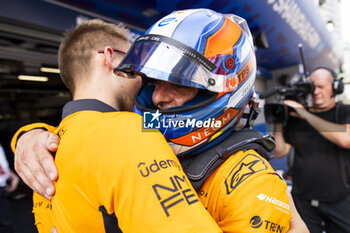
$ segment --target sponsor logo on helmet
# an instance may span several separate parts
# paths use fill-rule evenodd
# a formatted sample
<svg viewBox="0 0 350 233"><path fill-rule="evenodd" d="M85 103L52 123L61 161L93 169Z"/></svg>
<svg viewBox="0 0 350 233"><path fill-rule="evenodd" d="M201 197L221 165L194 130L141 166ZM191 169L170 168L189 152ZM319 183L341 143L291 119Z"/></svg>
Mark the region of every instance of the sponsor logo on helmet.
<svg viewBox="0 0 350 233"><path fill-rule="evenodd" d="M158 129L162 127L163 128L213 128L217 129L221 128L222 124L222 121L218 119L213 118L209 118L205 120L198 120L194 118L191 118L191 116L186 116L181 119L178 119L176 114L172 115L167 115L167 117L160 118L161 114L158 109L156 112L144 112L143 125L144 129Z"/></svg>
<svg viewBox="0 0 350 233"><path fill-rule="evenodd" d="M166 26L167 25L172 21L176 19L176 17L173 17L165 19L158 24L159 27Z"/></svg>
<svg viewBox="0 0 350 233"><path fill-rule="evenodd" d="M228 70L230 70L234 68L235 64L234 59L232 57L228 57L225 62L225 65Z"/></svg>
<svg viewBox="0 0 350 233"><path fill-rule="evenodd" d="M264 201L272 204L275 205L276 208L281 210L281 208L282 208L289 211L290 209L290 208L289 204L286 203L275 198L276 197L271 197L265 194L261 193L260 194L256 196L260 201Z"/></svg>
<svg viewBox="0 0 350 233"><path fill-rule="evenodd" d="M264 220L259 216L254 216L250 219L249 223L252 228L257 229L261 227L266 230L272 232L282 233L285 228L285 226L280 225L276 223L272 222L268 220Z"/></svg>
<svg viewBox="0 0 350 233"><path fill-rule="evenodd" d="M154 193L155 191L156 196L159 201L162 208L168 218L171 214L170 210L174 207L180 205L191 205L200 201L190 187L189 182L184 175L181 177L176 175L169 178L169 182L160 184L155 184L152 186Z"/></svg>
<svg viewBox="0 0 350 233"><path fill-rule="evenodd" d="M240 85L240 84L244 82L249 75L251 75L253 69L255 64L255 57L253 56L252 55L250 59L248 62L237 74L237 79L230 78L232 79L227 80L226 84L227 88L231 89L235 89L235 87ZM255 76L253 79L254 80Z"/></svg>

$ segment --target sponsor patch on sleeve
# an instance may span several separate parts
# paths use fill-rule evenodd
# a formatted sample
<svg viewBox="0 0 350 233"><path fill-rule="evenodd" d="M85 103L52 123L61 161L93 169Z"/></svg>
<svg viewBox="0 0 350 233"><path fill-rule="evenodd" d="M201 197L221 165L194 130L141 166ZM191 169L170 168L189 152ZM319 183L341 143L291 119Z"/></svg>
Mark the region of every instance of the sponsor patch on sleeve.
<svg viewBox="0 0 350 233"><path fill-rule="evenodd" d="M229 194L239 185L247 179L254 174L258 172L263 171L268 169L268 167L265 161L260 157L254 154L247 154L246 156L240 160L235 167L231 170L229 174L225 180L225 183L227 194Z"/></svg>

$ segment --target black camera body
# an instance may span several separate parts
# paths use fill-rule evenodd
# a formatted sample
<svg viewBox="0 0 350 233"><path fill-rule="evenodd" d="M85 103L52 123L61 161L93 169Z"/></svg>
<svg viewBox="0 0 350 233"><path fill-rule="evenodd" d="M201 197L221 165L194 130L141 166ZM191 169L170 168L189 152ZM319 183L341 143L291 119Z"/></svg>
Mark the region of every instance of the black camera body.
<svg viewBox="0 0 350 233"><path fill-rule="evenodd" d="M306 65L303 53L302 44L298 45L302 63L303 70L303 74L298 82L289 84L285 87L275 87L274 89L268 90L260 95L260 98L263 99L273 95L277 94L282 97L282 100L293 100L303 105L304 107L309 108L311 104L310 101L311 94L314 92L315 88L314 84L310 80L308 77L308 73L306 69ZM294 109L288 107L282 103L269 103L264 105L264 111L265 119L267 123L283 123L287 121L288 117L290 111L294 111Z"/></svg>
<svg viewBox="0 0 350 233"><path fill-rule="evenodd" d="M287 106L281 103L270 103L264 105L264 111L265 121L270 124L275 124L282 123L286 122L288 118L289 110Z"/></svg>
<svg viewBox="0 0 350 233"><path fill-rule="evenodd" d="M263 99L275 94L282 96L284 100L293 100L300 103L305 107L308 108L310 104L308 100L310 95L314 92L315 87L313 83L309 81L300 81L293 84L288 84L287 87L277 87L273 89L261 94L259 97ZM290 111L294 111L294 109L288 107L282 103L269 103L264 105L264 113L266 122L274 124L279 123L283 123L287 121L288 117Z"/></svg>

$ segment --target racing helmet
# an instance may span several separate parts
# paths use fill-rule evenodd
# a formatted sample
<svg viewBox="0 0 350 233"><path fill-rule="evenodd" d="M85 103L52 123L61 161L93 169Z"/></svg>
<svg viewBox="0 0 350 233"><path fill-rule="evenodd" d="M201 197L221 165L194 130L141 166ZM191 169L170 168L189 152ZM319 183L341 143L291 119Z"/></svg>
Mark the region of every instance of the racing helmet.
<svg viewBox="0 0 350 233"><path fill-rule="evenodd" d="M161 131L171 147L178 156L194 154L217 143L232 131L240 120L247 105L254 93L254 84L256 73L256 61L252 37L247 24L245 20L233 14L223 14L207 9L193 9L189 10L176 11L164 17L157 22L143 35L137 38L125 57L115 71L121 76L132 78L140 74L143 78L144 84L136 98L134 111L144 117L144 128L157 128ZM154 88L154 80L170 82L175 84L199 89L197 96L186 102L183 106L161 111L155 107L152 101L152 95ZM152 119L147 123L145 126L146 118ZM149 118L151 113L153 119Z"/></svg>

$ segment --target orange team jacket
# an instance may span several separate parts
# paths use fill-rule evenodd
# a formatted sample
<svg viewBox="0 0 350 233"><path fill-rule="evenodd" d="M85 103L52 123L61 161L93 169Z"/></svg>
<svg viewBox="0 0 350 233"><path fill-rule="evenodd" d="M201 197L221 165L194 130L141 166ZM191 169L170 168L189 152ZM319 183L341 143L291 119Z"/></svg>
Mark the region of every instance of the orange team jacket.
<svg viewBox="0 0 350 233"><path fill-rule="evenodd" d="M248 150L244 152L240 151L233 155L211 174L198 192L201 201L224 232L237 233L258 233L284 233L288 231L290 227L291 213L287 193L287 183L278 176L267 161L263 158L254 150Z"/></svg>
<svg viewBox="0 0 350 233"><path fill-rule="evenodd" d="M284 233L288 231L291 213L287 195L287 187L285 182L277 175L268 162L253 150L238 152L227 160L210 175L198 193L200 199L214 219L219 225L223 232L241 233L258 232L277 232ZM141 225L129 218L124 229L121 219L133 213L128 208L124 208L117 212L115 207L108 211L108 214L116 213L119 224L124 233L132 229L136 232L152 232L147 220L146 209L143 205L149 206L151 217L159 228L154 231L162 233L162 229L167 232L186 232L185 228L180 228L181 221L174 220L173 224L168 225L167 220L174 219L180 215L190 222L194 222L196 227L205 221L196 211L201 208L193 208L197 202L192 203L196 196L188 195L184 190L192 190L188 185L187 180L170 175L163 183L153 183L151 193L156 196L156 201L147 199L139 203L143 208L137 208L142 220L138 220ZM114 114L124 116L113 136L120 143L111 142L112 145L103 148L104 153L121 152L134 155L131 151L122 149L124 144L136 149L140 149L142 156L136 161L137 167L136 176L141 174L141 183L161 172L173 170L181 170L175 157L171 159L177 163L158 160L151 156L148 162L144 156L152 142L145 139L143 145L135 144L136 137L141 131L141 119L136 120L133 126L138 128L139 133L133 131L130 123L133 118L139 118L131 113ZM63 178L61 166L65 167L70 156L60 164L59 156L62 152L65 127L71 120L66 118L56 131L62 135L59 150L56 156L56 161L59 171L59 180L56 185L57 191L51 203L34 193L34 211L38 228L46 226L45 222L51 222L46 228L47 232L53 224L62 221L67 213L60 216L55 215L55 208L63 208L62 203L56 207L60 199L60 182ZM95 162L91 162L93 167L83 176L77 182L84 182L89 188L92 184L86 179L92 176L99 176L97 187L108 181L105 187L109 190L119 187L113 182L109 182L105 177L111 177L103 173L95 173L101 169L96 169ZM100 140L106 139L106 133L102 131L98 139L93 135L94 143L89 140L93 130L101 129L92 122L87 129L83 127L78 130L84 130L75 134L85 134L81 140L86 140L90 143L100 144ZM89 231L97 222L92 221L90 212L81 213L79 210L78 217L70 219L71 223L80 222L86 217L91 225L80 230L70 232L100 232L98 231ZM19 133L35 128L43 127L54 133L54 127L39 123L26 126L20 129L13 138L12 143L13 150ZM121 164L115 165L111 168L111 164L102 164L107 173L111 171L116 174L129 174ZM163 146L162 137L158 133L145 132L148 136L157 135L157 140L151 150L155 152ZM71 188L78 197L74 201L87 198L92 191L85 190L76 191L75 184ZM132 194L128 187L123 192L128 192L130 196L125 200L132 201L146 191L134 187L136 192ZM191 228L192 232L216 232L217 230L211 226L211 220L207 220L210 226L205 229ZM95 214L103 218L101 212L95 211L102 206L98 204L94 206ZM136 136L131 137L130 133L122 134L124 128ZM72 196L68 195L66 202L72 204ZM76 167L71 166L72 173L76 173ZM187 213L188 205L194 209ZM124 206L130 202L120 201ZM79 122L72 125L85 123L78 119ZM185 212L177 211L181 207ZM159 213L155 211L161 206ZM94 114L105 115L100 113L92 112ZM114 198L121 199L117 194ZM68 139L73 142L76 139ZM73 145L82 144L77 142ZM137 226L141 227L133 229ZM126 184L116 183L122 185Z"/></svg>
<svg viewBox="0 0 350 233"><path fill-rule="evenodd" d="M55 157L55 161L59 174L55 195L50 202L34 192L33 199L33 212L35 216L35 223L40 233L45 232L51 232L52 227L56 226L58 233L82 233L117 232L118 227L124 232L177 232L221 232L219 227L200 202L196 193L185 175L177 158L159 131L146 131L142 129L142 117L135 113L121 112L105 112L106 105L96 100L78 101L70 102L70 110L79 107L80 111L73 111L66 116L55 131L60 136L60 144ZM26 126L19 131L27 131L32 126ZM85 105L87 110L81 109ZM11 146L15 146L14 140Z"/></svg>

